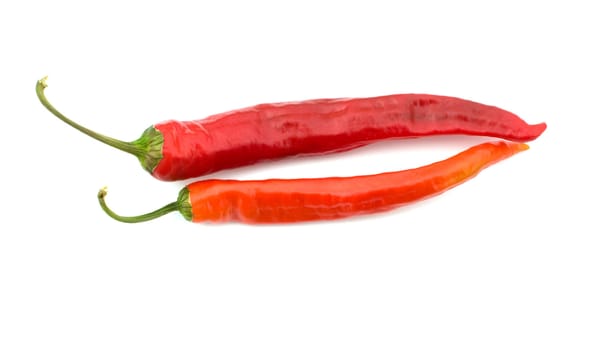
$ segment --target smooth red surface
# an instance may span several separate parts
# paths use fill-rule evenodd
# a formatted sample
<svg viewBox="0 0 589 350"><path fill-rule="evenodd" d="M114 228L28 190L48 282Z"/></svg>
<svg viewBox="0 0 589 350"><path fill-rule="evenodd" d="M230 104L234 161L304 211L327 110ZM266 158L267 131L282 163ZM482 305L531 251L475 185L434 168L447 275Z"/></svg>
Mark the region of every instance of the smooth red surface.
<svg viewBox="0 0 589 350"><path fill-rule="evenodd" d="M215 222L238 221L249 223L278 223L317 220L326 220L385 211L439 194L473 177L486 167L490 165L528 148L526 144L510 143L501 141L481 144L440 162L414 169L373 175L351 177L311 179L286 179L251 181L225 180L206 180L193 183L188 186L194 222L209 221Z"/></svg>
<svg viewBox="0 0 589 350"><path fill-rule="evenodd" d="M383 139L449 134L460 134L490 136L518 142L530 141L538 137L546 128L545 124L530 125L514 114L498 108L452 97L417 94L405 94L359 99L328 99L276 104L264 104L212 116L203 120L188 122L169 121L154 126L164 135L163 158L153 171L154 176L163 180L178 180L190 178L221 170L289 156L319 154L342 151L358 147Z"/></svg>

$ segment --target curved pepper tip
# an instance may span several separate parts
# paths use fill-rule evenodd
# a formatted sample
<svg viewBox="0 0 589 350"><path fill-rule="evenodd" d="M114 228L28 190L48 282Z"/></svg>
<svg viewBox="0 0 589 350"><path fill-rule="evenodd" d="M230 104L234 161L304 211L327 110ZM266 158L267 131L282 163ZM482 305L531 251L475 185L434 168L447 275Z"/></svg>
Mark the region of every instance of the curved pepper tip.
<svg viewBox="0 0 589 350"><path fill-rule="evenodd" d="M537 124L533 125L530 125L530 131L531 135L530 136L530 140L533 140L537 138L546 130L547 126L548 125L544 122L542 123Z"/></svg>
<svg viewBox="0 0 589 350"><path fill-rule="evenodd" d="M517 144L517 152L519 152L524 151L529 149L529 145L528 145L524 143L519 143L521 144Z"/></svg>
<svg viewBox="0 0 589 350"><path fill-rule="evenodd" d="M515 155L516 154L527 150L530 148L528 144L524 143L514 142L505 142L501 141L495 144L498 145L502 145L502 147L506 147L509 151L508 153L511 155Z"/></svg>

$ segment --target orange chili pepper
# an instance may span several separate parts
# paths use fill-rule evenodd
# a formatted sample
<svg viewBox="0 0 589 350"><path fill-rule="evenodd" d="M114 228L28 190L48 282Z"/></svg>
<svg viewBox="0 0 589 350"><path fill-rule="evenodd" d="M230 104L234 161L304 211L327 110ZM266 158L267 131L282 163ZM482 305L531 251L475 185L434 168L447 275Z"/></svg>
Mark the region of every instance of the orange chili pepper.
<svg viewBox="0 0 589 350"><path fill-rule="evenodd" d="M250 181L228 180L207 180L194 182L181 190L177 200L151 213L133 217L120 216L107 207L104 198L107 190L103 189L97 194L100 204L105 212L114 219L124 222L133 223L150 220L174 211L179 211L188 220L196 222L217 222L238 221L250 224L263 223L282 223L318 220L328 220L386 211L437 195L470 179L488 166L529 148L526 144L499 141L480 144L442 161L414 169L370 175L349 177L336 177L309 179L277 179Z"/></svg>

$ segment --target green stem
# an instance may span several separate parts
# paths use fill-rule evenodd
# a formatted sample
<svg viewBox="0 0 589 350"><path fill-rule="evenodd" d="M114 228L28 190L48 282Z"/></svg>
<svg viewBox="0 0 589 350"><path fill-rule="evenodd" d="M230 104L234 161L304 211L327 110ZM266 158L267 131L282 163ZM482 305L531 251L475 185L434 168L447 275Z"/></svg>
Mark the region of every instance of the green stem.
<svg viewBox="0 0 589 350"><path fill-rule="evenodd" d="M178 202L173 202L161 208L149 213L137 216L121 216L115 213L106 205L104 197L106 196L107 192L106 188L103 188L99 191L98 196L99 202L103 210L112 218L119 221L127 223L137 223L152 220L158 218L171 212L180 210Z"/></svg>
<svg viewBox="0 0 589 350"><path fill-rule="evenodd" d="M145 147L141 147L133 142L127 142L119 140L100 134L80 125L66 117L50 104L45 95L44 90L47 86L47 76L37 81L36 88L36 92L40 101L51 113L64 122L83 133L99 141L118 149L134 155L140 158L145 157Z"/></svg>

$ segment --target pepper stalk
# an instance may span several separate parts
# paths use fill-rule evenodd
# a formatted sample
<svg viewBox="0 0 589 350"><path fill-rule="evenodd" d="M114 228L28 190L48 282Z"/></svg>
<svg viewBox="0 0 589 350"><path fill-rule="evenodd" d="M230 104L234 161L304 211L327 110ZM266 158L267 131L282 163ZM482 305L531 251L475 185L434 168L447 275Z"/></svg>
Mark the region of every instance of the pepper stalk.
<svg viewBox="0 0 589 350"><path fill-rule="evenodd" d="M44 91L47 86L47 76L37 81L36 88L36 92L39 99L45 108L62 121L79 131L97 140L110 146L133 155L137 157L143 168L151 174L159 163L163 156L162 150L164 139L162 133L152 126L146 129L143 133L137 140L130 142L123 141L98 133L79 124L68 118L56 109L48 100L45 95Z"/></svg>

